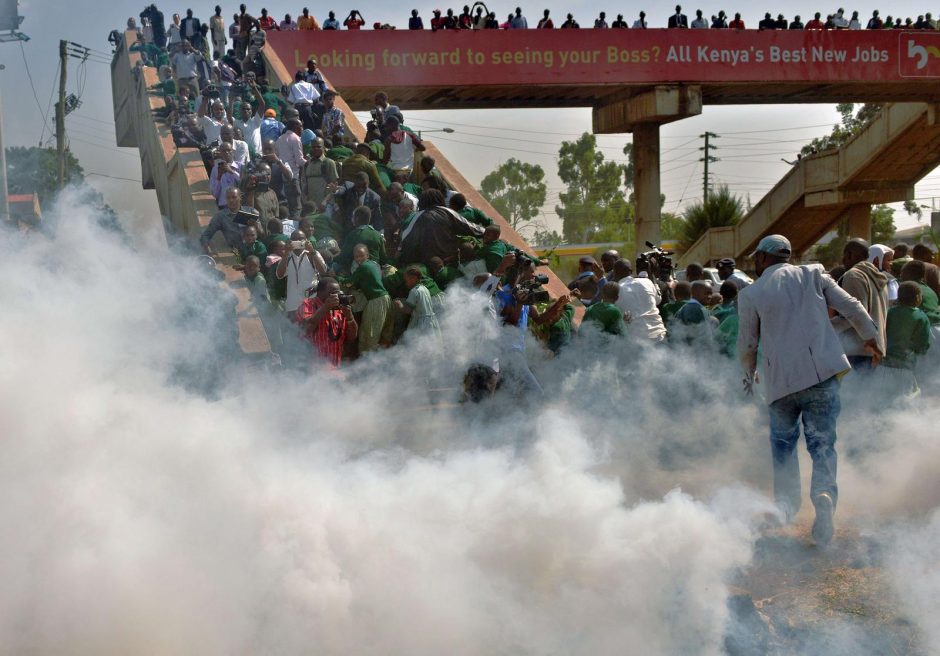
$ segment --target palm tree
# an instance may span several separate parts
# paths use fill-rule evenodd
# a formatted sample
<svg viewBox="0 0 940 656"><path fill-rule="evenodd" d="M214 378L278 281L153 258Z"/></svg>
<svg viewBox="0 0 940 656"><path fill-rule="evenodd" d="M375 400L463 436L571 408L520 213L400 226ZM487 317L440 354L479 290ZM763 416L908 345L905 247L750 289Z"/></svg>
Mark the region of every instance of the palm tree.
<svg viewBox="0 0 940 656"><path fill-rule="evenodd" d="M687 207L683 214L683 220L679 233L679 242L682 249L687 250L704 234L711 228L732 226L738 223L744 215L742 198L731 193L726 185L722 185L709 194L706 200Z"/></svg>

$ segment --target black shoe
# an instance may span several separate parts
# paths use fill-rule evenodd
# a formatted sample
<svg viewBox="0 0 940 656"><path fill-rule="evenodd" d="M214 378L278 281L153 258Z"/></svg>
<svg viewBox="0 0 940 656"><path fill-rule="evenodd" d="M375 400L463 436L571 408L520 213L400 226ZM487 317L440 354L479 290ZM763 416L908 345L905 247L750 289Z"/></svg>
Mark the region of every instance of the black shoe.
<svg viewBox="0 0 940 656"><path fill-rule="evenodd" d="M812 529L812 535L818 547L823 547L829 544L832 538L833 532L833 513L834 513L832 497L827 493L822 493L815 497L814 502L816 513L816 517Z"/></svg>

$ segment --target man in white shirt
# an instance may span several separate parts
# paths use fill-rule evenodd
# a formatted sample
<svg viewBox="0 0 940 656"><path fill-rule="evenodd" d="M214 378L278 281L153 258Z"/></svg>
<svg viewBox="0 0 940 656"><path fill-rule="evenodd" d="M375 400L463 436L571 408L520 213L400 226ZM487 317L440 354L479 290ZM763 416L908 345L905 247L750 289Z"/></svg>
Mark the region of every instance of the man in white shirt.
<svg viewBox="0 0 940 656"><path fill-rule="evenodd" d="M709 25L708 21L703 18L703 13L701 9L696 10L696 17L691 23L691 29L708 29Z"/></svg>
<svg viewBox="0 0 940 656"><path fill-rule="evenodd" d="M301 205L300 201L301 193L300 183L303 167L306 162L300 137L303 127L300 119L292 118L287 121L285 132L276 140L275 149L278 158L290 168L293 177L284 183L284 192L287 199L290 218L297 221L300 217Z"/></svg>
<svg viewBox="0 0 940 656"><path fill-rule="evenodd" d="M838 29L847 29L849 26L849 21L844 17L844 8L839 8L836 14L833 18L833 22L834 26Z"/></svg>
<svg viewBox="0 0 940 656"><path fill-rule="evenodd" d="M633 23L632 28L635 29L647 29L647 23L645 19L646 14L643 10L639 14L639 18Z"/></svg>
<svg viewBox="0 0 940 656"><path fill-rule="evenodd" d="M210 100L207 94L204 93L197 111L197 116L199 117L200 125L205 132L207 143L212 144L220 141L222 127L228 124L224 108L221 101L217 98L211 99L211 107L210 111L211 115L207 115L206 110Z"/></svg>
<svg viewBox="0 0 940 656"><path fill-rule="evenodd" d="M291 233L290 251L287 257L281 259L274 273L278 279L286 279L286 293L284 308L289 318L292 318L297 308L303 302L306 291L317 284L319 277L328 271L324 260L307 238L306 234L298 229Z"/></svg>
<svg viewBox="0 0 940 656"><path fill-rule="evenodd" d="M295 107L302 122L304 128L312 130L320 127L314 117L313 106L320 98L320 94L316 87L313 83L306 81L306 73L302 70L298 70L295 75L295 81L290 87L288 94L287 101Z"/></svg>
<svg viewBox="0 0 940 656"><path fill-rule="evenodd" d="M620 284L620 293L616 305L629 317L628 334L639 339L647 339L655 343L662 342L666 336L666 330L658 309L661 298L660 291L657 285L647 277L633 277L632 265L626 259L617 259L613 265L613 279Z"/></svg>
<svg viewBox="0 0 940 656"><path fill-rule="evenodd" d="M185 86L191 88L191 95L194 96L198 93L198 85L196 81L198 76L198 65L200 57L196 52L189 41L185 39L182 43L180 51L173 55L172 62L174 71L176 76L177 88L178 90Z"/></svg>
<svg viewBox="0 0 940 656"><path fill-rule="evenodd" d="M266 103L254 79L249 79L248 84L251 89L255 99L255 105L253 109L250 103L242 102L240 108L240 116L233 119L234 126L241 130L245 141L248 145L250 154L253 157L262 155L262 141L260 128L266 108Z"/></svg>
<svg viewBox="0 0 940 656"><path fill-rule="evenodd" d="M817 513L812 532L817 545L824 546L832 539L833 515L837 501L836 468L836 421L840 411L839 378L851 368L828 316L830 307L852 324L877 362L883 355L878 343L878 328L859 302L842 289L818 266L795 266L788 263L791 252L790 242L781 235L771 235L762 239L752 255L758 279L739 293L738 300L739 329L737 348L745 373L745 389L750 393L757 380L757 352L760 345L764 365L761 374L770 416L770 437L773 459L775 500L788 521L799 511L801 500L799 465L795 448L799 439L801 419L808 449L813 461L811 497Z"/></svg>
<svg viewBox="0 0 940 656"><path fill-rule="evenodd" d="M233 154L233 162L239 167L243 167L250 161L250 157L248 145L245 141L234 138L234 128L230 125L226 124L221 128L220 135L220 143L231 146Z"/></svg>

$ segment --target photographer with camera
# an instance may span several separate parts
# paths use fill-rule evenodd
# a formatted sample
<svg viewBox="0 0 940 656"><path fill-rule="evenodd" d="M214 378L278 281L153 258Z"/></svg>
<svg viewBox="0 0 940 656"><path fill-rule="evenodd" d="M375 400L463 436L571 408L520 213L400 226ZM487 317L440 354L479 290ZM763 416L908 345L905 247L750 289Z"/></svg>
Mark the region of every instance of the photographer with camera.
<svg viewBox="0 0 940 656"><path fill-rule="evenodd" d="M210 193L215 197L218 208L226 206L225 190L232 187L238 187L240 180L240 167L234 161L233 147L228 143L223 142L215 151L215 158L213 167L210 174L209 181Z"/></svg>
<svg viewBox="0 0 940 656"><path fill-rule="evenodd" d="M304 299L293 314L296 322L303 327L305 339L314 345L319 355L327 360L332 369L339 368L345 344L355 341L358 336L358 326L351 309L348 295L341 294L339 284L335 278L323 277L317 282L315 295Z"/></svg>
<svg viewBox="0 0 940 656"><path fill-rule="evenodd" d="M506 255L492 274L497 277L504 274L504 284L495 290L493 297L496 312L502 327L500 338L500 355L501 371L505 376L508 383L524 395L540 396L543 392L541 385L529 368L525 353L525 342L530 316L538 315L533 306L536 302L545 302L547 292L540 287L548 279L541 276L535 276L523 281L523 275L531 272L533 260L519 249Z"/></svg>
<svg viewBox="0 0 940 656"><path fill-rule="evenodd" d="M647 241L646 246L652 250L639 254L636 260L636 278L649 278L659 288L660 296L659 305L676 300L673 293L673 275L674 267L672 259L673 252L664 250Z"/></svg>
<svg viewBox="0 0 940 656"><path fill-rule="evenodd" d="M281 259L278 263L275 274L278 279L287 279L284 308L288 316L292 317L303 301L305 291L317 283L318 279L327 272L327 267L322 257L308 240L304 232L296 229L291 235L288 256Z"/></svg>

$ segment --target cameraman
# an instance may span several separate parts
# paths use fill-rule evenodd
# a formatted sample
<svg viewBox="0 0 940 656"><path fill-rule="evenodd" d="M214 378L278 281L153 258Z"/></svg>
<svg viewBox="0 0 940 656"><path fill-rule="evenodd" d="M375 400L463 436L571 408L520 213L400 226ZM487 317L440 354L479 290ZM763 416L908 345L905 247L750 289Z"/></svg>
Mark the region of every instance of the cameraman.
<svg viewBox="0 0 940 656"><path fill-rule="evenodd" d="M669 283L672 279L672 263L667 254L655 250L638 255L636 262L636 278L640 279L645 278L650 280L659 288L659 305L675 301L673 286Z"/></svg>
<svg viewBox="0 0 940 656"><path fill-rule="evenodd" d="M496 289L493 297L496 311L502 326L500 350L501 371L505 373L507 380L516 384L522 394L542 395L543 391L541 385L532 373L528 366L525 353L525 342L530 314L533 308L531 291L519 286L520 279L531 267L531 261L514 253L508 253L493 273L496 277L505 274L504 284Z"/></svg>
<svg viewBox="0 0 940 656"><path fill-rule="evenodd" d="M329 277L322 277L317 284L315 295L304 299L296 311L296 322L304 328L304 337L314 345L319 355L327 360L332 368L339 368L345 344L355 341L358 336L358 325L348 304L341 304L340 286L336 279Z"/></svg>

